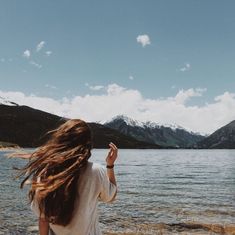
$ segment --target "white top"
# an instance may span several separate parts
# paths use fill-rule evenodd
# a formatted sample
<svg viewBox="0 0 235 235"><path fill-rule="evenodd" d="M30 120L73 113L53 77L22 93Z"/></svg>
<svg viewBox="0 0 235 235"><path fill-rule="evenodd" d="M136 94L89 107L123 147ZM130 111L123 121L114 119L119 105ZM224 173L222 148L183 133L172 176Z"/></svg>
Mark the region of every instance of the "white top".
<svg viewBox="0 0 235 235"><path fill-rule="evenodd" d="M56 235L102 235L101 231L99 227L99 217L97 205L98 205L98 200L105 202L110 202L113 198L117 190L117 188L114 184L110 182L105 167L104 167L97 163L89 162L89 160L87 166L83 169L81 171L78 182L78 194L79 196L76 201L75 204L74 218L72 220L69 225L65 226L56 225L50 223L50 227ZM37 216L39 216L39 210L37 204L34 200L30 206Z"/></svg>

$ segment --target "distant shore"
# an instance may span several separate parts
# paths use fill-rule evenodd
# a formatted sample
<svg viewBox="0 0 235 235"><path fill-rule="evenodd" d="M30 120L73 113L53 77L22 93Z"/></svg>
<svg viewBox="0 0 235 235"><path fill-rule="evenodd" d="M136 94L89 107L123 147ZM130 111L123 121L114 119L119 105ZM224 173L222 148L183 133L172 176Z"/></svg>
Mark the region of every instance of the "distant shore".
<svg viewBox="0 0 235 235"><path fill-rule="evenodd" d="M20 147L18 146L6 147L8 146L0 146L0 151L4 151L13 150L20 149Z"/></svg>
<svg viewBox="0 0 235 235"><path fill-rule="evenodd" d="M8 142L0 141L0 151L4 151L11 150L19 149L20 148L18 144L17 146L17 144Z"/></svg>

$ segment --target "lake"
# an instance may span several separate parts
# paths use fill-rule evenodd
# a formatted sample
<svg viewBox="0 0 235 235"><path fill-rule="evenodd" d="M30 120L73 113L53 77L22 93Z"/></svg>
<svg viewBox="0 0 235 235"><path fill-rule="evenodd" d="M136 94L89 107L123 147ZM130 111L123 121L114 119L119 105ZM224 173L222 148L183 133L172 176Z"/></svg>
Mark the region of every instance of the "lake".
<svg viewBox="0 0 235 235"><path fill-rule="evenodd" d="M119 157L116 164L115 169L119 189L116 201L111 204L99 203L101 227L105 234L210 234L235 234L235 150L119 150ZM22 166L27 161L20 159L9 159L2 156L7 153L2 151L0 155L0 234L37 234L36 227L36 218L30 210L27 200L27 188L23 190L19 190L19 181L14 180L12 166ZM104 164L107 150L101 149L94 149L90 160Z"/></svg>

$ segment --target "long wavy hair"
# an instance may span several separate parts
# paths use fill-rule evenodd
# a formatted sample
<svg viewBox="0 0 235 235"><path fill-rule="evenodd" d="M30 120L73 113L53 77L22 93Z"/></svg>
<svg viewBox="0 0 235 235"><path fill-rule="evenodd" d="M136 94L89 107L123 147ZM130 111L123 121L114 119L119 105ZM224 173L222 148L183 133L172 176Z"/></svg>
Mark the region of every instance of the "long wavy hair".
<svg viewBox="0 0 235 235"><path fill-rule="evenodd" d="M85 166L91 155L92 141L91 130L87 123L79 119L73 119L66 122L56 129L50 132L51 136L47 142L32 153L29 163L20 170L19 176L23 176L25 177L21 184L21 189L29 179L31 183L29 194L30 202L37 200L40 211L50 223L66 226L71 222L73 216L75 201L78 196L77 187L77 182L79 177L80 169Z"/></svg>

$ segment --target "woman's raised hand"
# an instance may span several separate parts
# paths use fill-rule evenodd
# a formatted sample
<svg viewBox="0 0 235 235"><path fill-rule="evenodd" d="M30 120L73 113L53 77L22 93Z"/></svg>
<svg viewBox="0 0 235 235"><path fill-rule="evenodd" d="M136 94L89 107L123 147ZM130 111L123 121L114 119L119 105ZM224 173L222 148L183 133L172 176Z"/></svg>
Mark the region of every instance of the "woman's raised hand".
<svg viewBox="0 0 235 235"><path fill-rule="evenodd" d="M112 141L109 145L110 148L108 154L106 158L106 162L108 166L110 166L114 165L115 160L117 159L118 149L114 143L113 145Z"/></svg>

